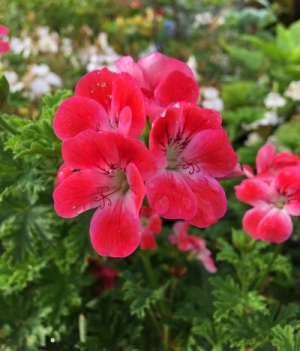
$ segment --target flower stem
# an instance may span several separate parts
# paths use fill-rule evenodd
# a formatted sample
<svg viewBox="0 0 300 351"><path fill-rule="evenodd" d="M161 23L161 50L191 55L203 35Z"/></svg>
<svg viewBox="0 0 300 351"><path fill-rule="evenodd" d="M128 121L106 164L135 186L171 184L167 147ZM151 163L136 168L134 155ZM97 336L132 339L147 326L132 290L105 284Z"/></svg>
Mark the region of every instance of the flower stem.
<svg viewBox="0 0 300 351"><path fill-rule="evenodd" d="M151 262L149 258L149 255L145 251L140 254L142 260L145 271L149 282L152 289L158 289L158 282L152 268ZM168 348L170 335L169 331L169 327L168 325L164 323L163 326L163 338L164 348L166 351L170 349ZM167 306L163 300L160 300L158 304L159 309L162 314L162 315L166 316L168 314L168 310ZM155 322L155 317L152 314L152 318L153 320L153 316Z"/></svg>
<svg viewBox="0 0 300 351"><path fill-rule="evenodd" d="M6 122L4 118L0 115L0 125L1 125L8 131L15 135L19 133L18 132L17 129L16 129L10 125L10 124Z"/></svg>
<svg viewBox="0 0 300 351"><path fill-rule="evenodd" d="M276 247L267 265L265 271L264 269L260 275L260 276L256 282L253 287L254 290L260 289L263 282L265 278L270 271L272 267L272 266L275 261L281 250L282 245L278 244L276 244Z"/></svg>

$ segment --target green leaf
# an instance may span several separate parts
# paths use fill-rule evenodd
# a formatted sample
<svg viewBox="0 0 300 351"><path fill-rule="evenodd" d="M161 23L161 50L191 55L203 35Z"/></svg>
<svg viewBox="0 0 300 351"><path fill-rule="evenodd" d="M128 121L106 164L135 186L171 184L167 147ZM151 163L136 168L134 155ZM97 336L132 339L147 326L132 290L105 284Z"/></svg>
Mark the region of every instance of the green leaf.
<svg viewBox="0 0 300 351"><path fill-rule="evenodd" d="M271 341L274 346L277 346L277 350L280 351L298 351L295 349L294 334L294 329L291 325L287 325L284 327L280 326L282 325L278 325L272 329L274 335L272 340Z"/></svg>
<svg viewBox="0 0 300 351"><path fill-rule="evenodd" d="M286 123L281 126L276 130L275 135L282 144L287 146L288 147L293 151L298 154L300 151L299 137L300 133L300 120L293 120L291 121Z"/></svg>
<svg viewBox="0 0 300 351"><path fill-rule="evenodd" d="M9 84L4 74L0 73L0 109L6 105L7 103L8 98L9 94Z"/></svg>
<svg viewBox="0 0 300 351"><path fill-rule="evenodd" d="M249 101L249 96L252 92L254 88L255 84L255 82L249 81L237 81L231 83L223 84L221 88L222 94L221 93L222 99L223 99L225 104L230 107L235 107L245 105L247 105Z"/></svg>
<svg viewBox="0 0 300 351"><path fill-rule="evenodd" d="M166 289L170 282L154 290L151 289L138 287L133 281L128 281L123 284L124 298L127 300L131 301L130 310L132 315L136 315L139 319L143 319L145 316L147 311L151 309L152 306L164 298L164 294Z"/></svg>

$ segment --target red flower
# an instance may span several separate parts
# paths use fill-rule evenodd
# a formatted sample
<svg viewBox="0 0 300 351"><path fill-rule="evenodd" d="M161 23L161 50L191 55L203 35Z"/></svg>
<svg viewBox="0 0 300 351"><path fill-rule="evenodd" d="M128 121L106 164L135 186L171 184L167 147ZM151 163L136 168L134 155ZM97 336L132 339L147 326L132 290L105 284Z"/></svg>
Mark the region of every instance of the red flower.
<svg viewBox="0 0 300 351"><path fill-rule="evenodd" d="M214 223L225 214L227 205L225 192L215 177L223 177L231 173L237 163L237 157L230 143L226 134L221 127L221 117L218 112L185 103L181 103L167 108L163 117L156 117L150 135L150 149L157 161L159 169L155 175L147 181L147 195L150 206L163 218L188 220L193 225L200 227L206 227Z"/></svg>
<svg viewBox="0 0 300 351"><path fill-rule="evenodd" d="M119 270L116 270L111 268L107 265L103 263L102 263L96 259L89 257L88 259L89 267L91 270L91 272L96 281L94 285L94 289L100 294L101 294L105 291L110 289L114 287L116 287L116 283L115 279L119 273Z"/></svg>
<svg viewBox="0 0 300 351"><path fill-rule="evenodd" d="M173 229L174 233L168 238L172 244L177 246L180 251L190 251L198 260L202 262L207 271L214 274L217 270L211 257L211 253L206 247L206 243L204 239L199 237L195 235L188 235L188 229L189 223L185 221L178 221L173 225Z"/></svg>
<svg viewBox="0 0 300 351"><path fill-rule="evenodd" d="M300 167L286 167L277 172L275 176L267 183L264 178L256 177L245 180L239 185L235 187L236 193L236 197L241 201L255 207L247 211L243 219L243 228L252 238L272 242L279 243L288 239L292 232L293 226L290 215L296 216L300 216Z"/></svg>
<svg viewBox="0 0 300 351"><path fill-rule="evenodd" d="M6 54L10 49L10 45L8 41L6 40L0 40L0 55ZM0 38L8 36L9 30L6 26L0 25Z"/></svg>
<svg viewBox="0 0 300 351"><path fill-rule="evenodd" d="M283 152L275 153L275 146L271 144L266 144L262 147L261 147L257 154L256 161L256 176L265 181L270 182L273 178L279 171L285 167L290 166L300 166L300 157L289 152ZM245 164L243 167L245 174L248 178L252 178L255 175L251 167Z"/></svg>
<svg viewBox="0 0 300 351"><path fill-rule="evenodd" d="M176 59L168 57L158 52L156 52L148 56L141 58L136 64L130 56L126 56L118 59L115 63L119 71L128 72L133 76L140 86L144 95L146 111L147 115L152 119L163 112L166 107L171 103L175 103L179 101L184 101L192 103L196 103L199 96L199 88L194 78L192 71L187 64Z"/></svg>
<svg viewBox="0 0 300 351"><path fill-rule="evenodd" d="M143 181L148 179L155 171L156 165L150 153L140 141L111 132L103 132L99 133L91 130L80 133L75 137L64 142L62 148L63 159L71 169L76 171L66 177L54 191L55 209L58 215L67 218L72 218L89 209L98 208L91 219L90 232L92 244L97 253L104 256L119 257L125 257L132 253L140 243L141 227L139 216L139 211L146 191Z"/></svg>
<svg viewBox="0 0 300 351"><path fill-rule="evenodd" d="M151 208L145 207L141 207L139 214L141 220L142 226L142 232L140 246L142 250L152 249L156 249L157 247L156 240L155 242L154 234L158 234L161 232L162 226L162 222L160 216Z"/></svg>
<svg viewBox="0 0 300 351"><path fill-rule="evenodd" d="M75 96L67 99L62 102L57 111L54 118L54 130L57 136L63 141L73 137L85 130L106 131L113 131L136 138L138 138L144 127L146 117L145 116L143 97L140 88L132 77L127 73L114 73L104 68L88 73L79 80L75 90Z"/></svg>

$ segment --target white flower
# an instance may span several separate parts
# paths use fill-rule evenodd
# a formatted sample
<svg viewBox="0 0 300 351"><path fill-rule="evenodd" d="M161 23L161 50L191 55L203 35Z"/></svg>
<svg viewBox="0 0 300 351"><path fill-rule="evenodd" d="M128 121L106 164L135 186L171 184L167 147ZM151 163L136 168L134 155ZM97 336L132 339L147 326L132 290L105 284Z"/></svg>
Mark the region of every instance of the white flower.
<svg viewBox="0 0 300 351"><path fill-rule="evenodd" d="M197 28L199 26L205 26L211 24L213 20L213 17L211 13L209 12L204 12L202 13L196 14L193 25L193 27Z"/></svg>
<svg viewBox="0 0 300 351"><path fill-rule="evenodd" d="M25 94L31 100L41 97L52 90L52 87L62 87L62 81L60 77L54 73L50 71L50 67L45 64L39 65L32 65L25 79L27 84L28 90Z"/></svg>
<svg viewBox="0 0 300 351"><path fill-rule="evenodd" d="M38 35L39 39L38 38L37 46L39 51L45 53L57 53L58 51L58 40L59 38L58 33L54 32L50 33L48 27L38 27L36 31Z"/></svg>
<svg viewBox="0 0 300 351"><path fill-rule="evenodd" d="M212 87L204 87L202 90L202 94L204 98L202 102L202 106L205 108L208 108L213 109L219 111L223 110L224 106L223 100L219 97L219 92L216 88Z"/></svg>
<svg viewBox="0 0 300 351"><path fill-rule="evenodd" d="M253 146L257 144L258 142L262 141L262 140L258 133L254 132L250 132L252 133L249 133L247 140L245 141L245 145L249 146Z"/></svg>
<svg viewBox="0 0 300 351"><path fill-rule="evenodd" d="M284 96L290 98L295 101L300 101L300 81L293 81L291 82L290 83L288 89L285 91Z"/></svg>
<svg viewBox="0 0 300 351"><path fill-rule="evenodd" d="M245 130L250 130L258 128L260 126L275 126L283 122L284 118L283 117L279 117L276 111L267 111L262 119L255 120L255 121L247 125L245 125L243 126Z"/></svg>
<svg viewBox="0 0 300 351"><path fill-rule="evenodd" d="M199 80L200 78L200 76L197 71L197 63L196 59L194 55L190 55L187 62L186 62L187 64L191 69L193 73L196 80Z"/></svg>
<svg viewBox="0 0 300 351"><path fill-rule="evenodd" d="M273 92L272 92L268 94L264 101L265 106L270 109L276 109L284 106L286 102L286 99L281 96L280 94Z"/></svg>
<svg viewBox="0 0 300 351"><path fill-rule="evenodd" d="M70 56L72 54L73 50L72 43L72 39L70 38L63 38L62 41L61 50L65 57L66 56Z"/></svg>
<svg viewBox="0 0 300 351"><path fill-rule="evenodd" d="M28 58L32 53L34 54L36 50L34 48L32 40L30 37L26 37L23 39L22 39L14 37L10 39L10 46L12 51L17 54L23 54L21 55L25 58Z"/></svg>
<svg viewBox="0 0 300 351"><path fill-rule="evenodd" d="M9 88L11 93L13 93L17 91L22 90L24 87L24 83L20 81L19 80L18 75L13 71L5 71L3 72L9 84Z"/></svg>

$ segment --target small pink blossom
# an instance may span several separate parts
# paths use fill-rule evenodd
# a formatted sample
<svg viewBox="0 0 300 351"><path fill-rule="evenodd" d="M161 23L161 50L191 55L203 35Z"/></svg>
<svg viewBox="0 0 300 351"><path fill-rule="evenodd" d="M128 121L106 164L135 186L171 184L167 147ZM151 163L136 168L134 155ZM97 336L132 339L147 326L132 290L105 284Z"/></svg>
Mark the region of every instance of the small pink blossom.
<svg viewBox="0 0 300 351"><path fill-rule="evenodd" d="M7 37L9 33L9 29L6 26L0 25L0 55L6 54L10 49L10 45L8 41L4 38Z"/></svg>
<svg viewBox="0 0 300 351"><path fill-rule="evenodd" d="M142 228L142 232L140 246L142 250L152 249L153 250L157 248L157 244L155 238L154 239L154 234L158 234L161 232L162 226L162 222L160 217L152 208L146 207L141 207L139 214L141 220Z"/></svg>
<svg viewBox="0 0 300 351"><path fill-rule="evenodd" d="M56 135L63 141L73 137L85 130L106 131L114 131L123 135L138 138L143 130L146 118L142 94L139 87L133 78L127 73L117 73L109 71L106 67L102 69L90 72L81 78L77 84L75 91L75 96L68 98L61 103L55 115L53 125Z"/></svg>
<svg viewBox="0 0 300 351"><path fill-rule="evenodd" d="M280 243L288 239L292 233L293 228L293 224L290 216L300 216L300 167L285 167L277 172L273 177L266 182L264 178L256 177L244 180L241 184L235 187L236 193L236 197L241 201L255 207L246 212L243 219L243 229L253 238L276 243Z"/></svg>
<svg viewBox="0 0 300 351"><path fill-rule="evenodd" d="M271 144L266 144L261 147L257 154L256 159L256 175L249 165L243 165L243 169L245 174L249 179L255 176L260 178L268 182L272 181L273 177L283 168L289 166L296 166L300 167L300 157L291 153L286 151L277 153L275 152L276 150L275 146Z"/></svg>
<svg viewBox="0 0 300 351"><path fill-rule="evenodd" d="M215 273L217 270L215 266L214 262L211 256L211 252L206 247L206 243L204 239L199 237L195 235L189 235L188 232L189 223L185 221L177 221L173 226L174 233L168 238L172 244L177 246L180 251L188 251L192 253L198 260L202 262L206 270L211 273Z"/></svg>
<svg viewBox="0 0 300 351"><path fill-rule="evenodd" d="M158 52L156 52L140 59L137 63L133 61L132 57L126 56L118 59L115 63L120 72L127 72L131 74L140 86L144 96L146 112L149 117L153 120L157 115L161 114L170 103L174 103L182 101L193 103L197 102L199 95L199 88L196 82L192 71L187 64L174 58L170 58Z"/></svg>

